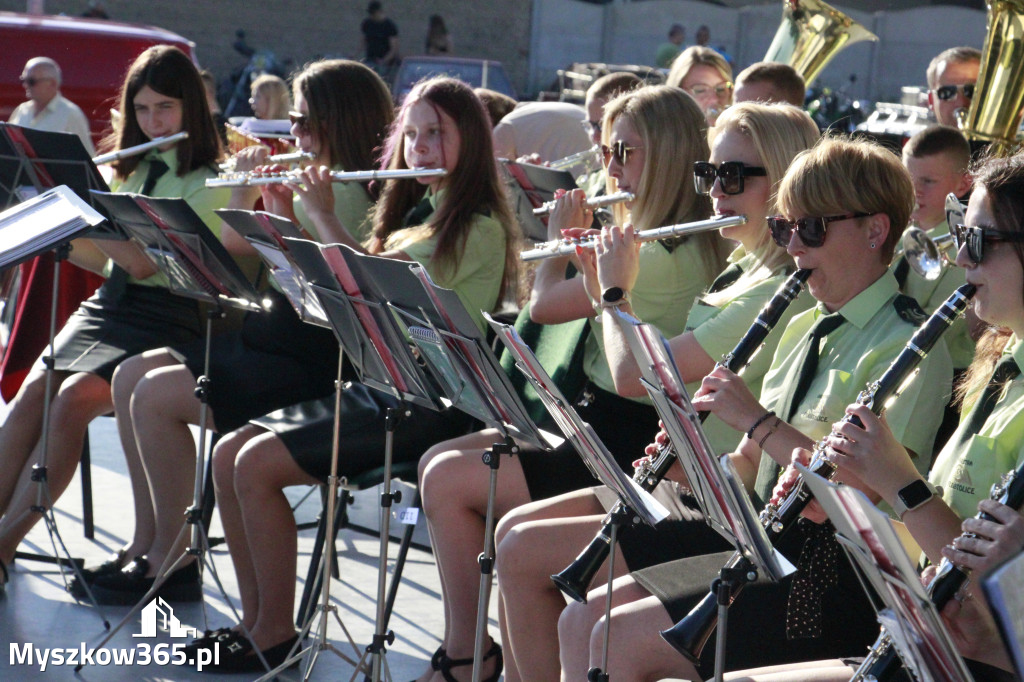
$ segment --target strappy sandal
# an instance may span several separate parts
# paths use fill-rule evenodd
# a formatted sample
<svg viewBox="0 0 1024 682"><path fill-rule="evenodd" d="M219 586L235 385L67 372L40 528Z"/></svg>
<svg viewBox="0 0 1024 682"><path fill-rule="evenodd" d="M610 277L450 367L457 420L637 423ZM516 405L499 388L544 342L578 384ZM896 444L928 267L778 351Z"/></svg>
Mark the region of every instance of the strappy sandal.
<svg viewBox="0 0 1024 682"><path fill-rule="evenodd" d="M440 663L442 659L447 657L446 650L443 646L439 646L433 654L430 660L430 666L432 671L440 671ZM417 682L418 678L411 682Z"/></svg>
<svg viewBox="0 0 1024 682"><path fill-rule="evenodd" d="M80 569L84 582L91 587L94 581L100 576L113 574L119 572L129 561L126 550L122 548L119 549L104 562L92 568L84 567ZM87 598L87 591L79 580L77 575L72 575L67 588L68 592L76 598L83 599Z"/></svg>
<svg viewBox="0 0 1024 682"><path fill-rule="evenodd" d="M446 682L458 682L451 674L450 670L454 667L472 666L474 662L474 658L470 657L461 659L451 659L446 654L441 656L439 663L439 670ZM503 656L501 646L496 642L492 641L492 645L484 655L483 661L496 657L496 667L494 673L490 676L481 680L481 682L498 682L503 670Z"/></svg>

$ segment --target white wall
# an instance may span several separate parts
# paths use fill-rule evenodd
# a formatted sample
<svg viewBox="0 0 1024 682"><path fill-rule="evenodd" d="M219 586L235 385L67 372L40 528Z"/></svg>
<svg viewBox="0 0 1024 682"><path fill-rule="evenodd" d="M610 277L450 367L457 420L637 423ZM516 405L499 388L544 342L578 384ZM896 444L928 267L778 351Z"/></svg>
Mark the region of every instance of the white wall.
<svg viewBox="0 0 1024 682"><path fill-rule="evenodd" d="M720 45L733 57L737 71L764 57L782 17L782 3L733 9L687 0L664 0L596 5L569 0L535 0L529 87L533 91L545 88L555 79L555 71L573 62L652 64L656 47L666 40L668 28L674 23L684 24L690 44L699 25L706 24L711 28L711 44ZM836 7L880 37L880 41L856 43L841 51L822 72L815 84L834 88L845 87L851 96L874 101L898 101L901 85L925 85L925 69L932 56L951 46L966 44L981 48L985 37L985 12L945 6L926 6L908 10L868 13L849 10L836 3Z"/></svg>

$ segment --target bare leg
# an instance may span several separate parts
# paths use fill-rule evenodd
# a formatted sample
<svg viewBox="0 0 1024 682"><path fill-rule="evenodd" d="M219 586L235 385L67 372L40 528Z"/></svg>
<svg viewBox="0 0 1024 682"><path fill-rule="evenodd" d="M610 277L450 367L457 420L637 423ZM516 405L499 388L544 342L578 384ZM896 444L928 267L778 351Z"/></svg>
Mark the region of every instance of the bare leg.
<svg viewBox="0 0 1024 682"><path fill-rule="evenodd" d="M724 679L730 682L848 682L852 674L852 669L837 659L772 666L724 674Z"/></svg>
<svg viewBox="0 0 1024 682"><path fill-rule="evenodd" d="M274 434L264 432L249 440L241 449L235 461L235 492L241 509L248 549L254 566L259 602L258 613L251 632L256 647L262 650L287 640L295 634L292 618L294 603L297 543L297 533L294 516L283 489L291 485L313 485L321 482L301 470L281 440Z"/></svg>
<svg viewBox="0 0 1024 682"><path fill-rule="evenodd" d="M525 680L554 679L559 671L558 619L567 601L549 577L563 569L594 536L603 518L603 509L590 488L519 506L503 518L498 529L498 571L503 608L502 641L506 643L506 682ZM602 582L607 574L603 568L596 579ZM617 569L622 573L627 572L620 561Z"/></svg>
<svg viewBox="0 0 1024 682"><path fill-rule="evenodd" d="M0 515L6 514L15 490L21 485L19 474L28 462L41 434L43 405L45 393L45 373L37 369L28 374L17 394L10 404L6 419L0 431ZM65 372L54 372L53 391L54 395L64 379L71 375Z"/></svg>
<svg viewBox="0 0 1024 682"><path fill-rule="evenodd" d="M447 442L447 447L463 448L443 451L438 446L432 449L423 465L421 492L434 546L436 560L443 584L446 603L446 639L444 643L448 656L453 659L469 658L473 656L478 597L476 587L479 583L480 573L476 559L482 548L490 472L480 461L482 451L501 438L492 430ZM498 471L494 517L499 518L518 505L529 501L529 494L519 461L513 457L502 462ZM469 679L472 670L470 665L451 669L451 674L458 679ZM491 668L485 666L483 677L490 675ZM435 682L443 679L438 672Z"/></svg>
<svg viewBox="0 0 1024 682"><path fill-rule="evenodd" d="M130 411L132 393L147 372L156 368L178 364L176 360L163 349L146 352L128 359L121 363L115 371L112 381L112 393L115 417L132 489L135 517L135 528L132 541L124 548L124 556L129 559L148 552L156 531L153 503L148 481L138 448Z"/></svg>
<svg viewBox="0 0 1024 682"><path fill-rule="evenodd" d="M137 384L132 396L130 410L137 448L147 475L154 513L155 532L147 554L150 566L148 578L154 576L167 556L176 557L185 551L189 542L188 534L181 534L184 510L192 503L196 456L196 443L189 426L199 422L201 403L194 395L195 378L184 365L177 364L151 370ZM211 430L213 421L211 412L207 420Z"/></svg>
<svg viewBox="0 0 1024 682"><path fill-rule="evenodd" d="M266 432L256 427L249 425L221 437L213 452L213 474L218 509L239 587L242 606L242 622L249 631L254 627L259 608L259 597L253 560L250 552L240 505L235 489L235 468L239 452L251 439Z"/></svg>

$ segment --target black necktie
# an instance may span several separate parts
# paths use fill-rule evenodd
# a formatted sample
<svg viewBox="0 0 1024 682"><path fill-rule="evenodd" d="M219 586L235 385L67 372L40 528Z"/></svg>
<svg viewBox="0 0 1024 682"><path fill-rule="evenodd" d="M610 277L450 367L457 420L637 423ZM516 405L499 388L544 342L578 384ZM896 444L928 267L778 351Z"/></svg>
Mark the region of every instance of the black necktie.
<svg viewBox="0 0 1024 682"><path fill-rule="evenodd" d="M987 419L992 413L1005 384L1020 375L1020 369L1012 356L1007 355L999 360L989 381L980 398L972 407L964 421L962 429L958 432L957 441L953 446L957 452L962 452L966 447L971 437L979 432Z"/></svg>
<svg viewBox="0 0 1024 682"><path fill-rule="evenodd" d="M157 158L148 159L148 167L146 177L141 192L144 195L149 196L155 187L157 182L169 169L168 164Z"/></svg>
<svg viewBox="0 0 1024 682"><path fill-rule="evenodd" d="M714 281L708 290L707 294L715 293L723 290L735 283L744 273L738 264L732 264L721 273Z"/></svg>
<svg viewBox="0 0 1024 682"><path fill-rule="evenodd" d="M901 290L905 287L909 273L910 267L909 260L905 254L899 257L899 259L896 267L894 271L894 276L896 279Z"/></svg>
<svg viewBox="0 0 1024 682"><path fill-rule="evenodd" d="M429 195L423 197L419 203L406 214L403 220L403 227L416 227L424 224L426 220L434 211Z"/></svg>
<svg viewBox="0 0 1024 682"><path fill-rule="evenodd" d="M820 317L805 338L800 352L799 373L796 381L789 380L787 390L777 405L776 413L784 422L791 422L798 407L804 399L817 371L821 341L841 325L845 319L838 312ZM772 491L780 473L780 468L770 456L762 454L755 486L755 496L762 506L770 500Z"/></svg>

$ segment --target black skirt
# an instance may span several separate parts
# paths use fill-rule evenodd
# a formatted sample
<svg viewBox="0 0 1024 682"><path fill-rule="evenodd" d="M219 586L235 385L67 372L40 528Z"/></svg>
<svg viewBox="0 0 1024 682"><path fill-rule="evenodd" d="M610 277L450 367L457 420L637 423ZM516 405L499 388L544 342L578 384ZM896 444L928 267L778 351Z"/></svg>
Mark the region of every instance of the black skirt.
<svg viewBox="0 0 1024 682"><path fill-rule="evenodd" d="M201 336L202 324L198 303L194 300L173 294L165 288L129 284L120 286L110 285L109 279L73 313L55 339L54 368L60 371L93 373L110 382L117 366L125 359L151 349L194 341Z"/></svg>
<svg viewBox="0 0 1024 682"><path fill-rule="evenodd" d="M643 456L645 446L653 441L658 429L658 416L653 406L626 399L588 383L576 402L576 409L582 419L590 424L624 472L632 474L632 463ZM597 482L572 445L567 441L551 453L532 446L523 447L518 454L532 501L544 499L593 485ZM549 430L556 428L550 422L540 425Z"/></svg>
<svg viewBox="0 0 1024 682"><path fill-rule="evenodd" d="M341 413L339 433L338 475L351 477L368 472L384 465L386 412L389 407L399 407L397 399L359 383L351 382L345 384L341 393ZM297 463L305 472L325 482L330 472L334 428L335 394L288 407L250 421L255 425L276 434L282 441ZM468 433L471 419L458 410L450 409L440 412L411 404L411 415L399 422L394 432L393 463L414 462L433 444Z"/></svg>
<svg viewBox="0 0 1024 682"><path fill-rule="evenodd" d="M266 295L271 301L270 310L247 313L239 331L215 336L211 342L210 365L207 375L211 379L208 399L218 430L224 433L241 427L249 420L286 406L321 397L333 391L337 372L338 344L331 330L303 322L282 294L273 290ZM197 377L204 374L205 342L199 341L171 349L171 353Z"/></svg>
<svg viewBox="0 0 1024 682"><path fill-rule="evenodd" d="M877 637L879 628L874 611L849 561L841 552L837 558L835 583L816 591L821 600L820 636L789 639L786 624L792 575L775 584L763 579L747 585L729 609L725 670L730 671L811 660L842 658L861 654ZM674 623L678 622L707 595L711 584L732 554L731 551L682 559L633 572L634 579L662 602ZM795 565L806 540L812 533L813 524L801 520L782 538L777 549ZM715 636L711 636L699 660L698 671L706 679L714 674Z"/></svg>

